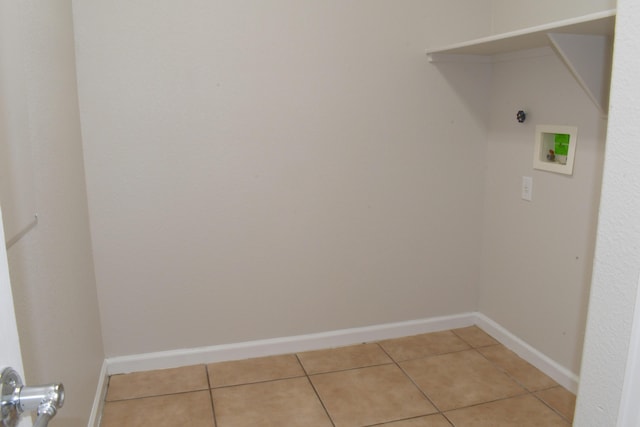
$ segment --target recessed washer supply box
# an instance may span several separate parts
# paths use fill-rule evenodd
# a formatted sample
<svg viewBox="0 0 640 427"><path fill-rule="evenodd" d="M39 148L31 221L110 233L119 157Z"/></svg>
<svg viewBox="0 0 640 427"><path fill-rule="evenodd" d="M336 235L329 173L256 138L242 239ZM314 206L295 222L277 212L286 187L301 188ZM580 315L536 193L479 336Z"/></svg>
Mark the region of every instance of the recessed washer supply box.
<svg viewBox="0 0 640 427"><path fill-rule="evenodd" d="M547 125L536 125L535 146L533 164L534 169L542 170L564 174L572 175L577 141L577 127L569 126Z"/></svg>

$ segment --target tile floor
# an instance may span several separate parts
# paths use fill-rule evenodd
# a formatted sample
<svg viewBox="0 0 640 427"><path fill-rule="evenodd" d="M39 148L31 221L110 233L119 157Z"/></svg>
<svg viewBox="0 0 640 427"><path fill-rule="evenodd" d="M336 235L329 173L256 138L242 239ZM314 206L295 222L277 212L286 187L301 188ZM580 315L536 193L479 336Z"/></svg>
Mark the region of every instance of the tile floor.
<svg viewBox="0 0 640 427"><path fill-rule="evenodd" d="M386 426L390 427L543 426L570 426L576 397L478 328L471 327L339 348L228 362L111 376L104 409L101 427L161 427L165 426L216 427L315 427Z"/></svg>

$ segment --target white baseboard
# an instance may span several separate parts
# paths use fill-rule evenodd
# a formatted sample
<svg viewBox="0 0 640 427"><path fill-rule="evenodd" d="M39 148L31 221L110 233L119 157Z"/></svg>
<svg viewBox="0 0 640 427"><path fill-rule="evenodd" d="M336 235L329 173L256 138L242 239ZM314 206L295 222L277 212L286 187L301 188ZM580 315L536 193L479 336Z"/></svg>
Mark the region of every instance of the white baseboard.
<svg viewBox="0 0 640 427"><path fill-rule="evenodd" d="M144 371L251 358L337 347L451 329L477 325L507 347L573 393L577 392L578 376L534 348L494 321L481 313L474 312L455 315L363 327L303 335L187 349L183 349L109 358L105 360L91 418L94 424L90 422L89 427L97 427L108 383L108 375Z"/></svg>
<svg viewBox="0 0 640 427"><path fill-rule="evenodd" d="M501 343L508 348L553 379L558 383L570 391L575 394L577 391L579 379L577 375L525 342L491 319L481 313L475 313L476 321L476 325L492 336Z"/></svg>
<svg viewBox="0 0 640 427"><path fill-rule="evenodd" d="M209 363L307 351L344 346L367 342L470 326L475 324L476 313L462 314L386 324L304 335L262 340L189 349L185 349L116 357L106 359L109 375Z"/></svg>
<svg viewBox="0 0 640 427"><path fill-rule="evenodd" d="M99 427L108 385L108 362L105 360L102 365L101 371L100 371L96 393L93 404L88 423L88 427Z"/></svg>

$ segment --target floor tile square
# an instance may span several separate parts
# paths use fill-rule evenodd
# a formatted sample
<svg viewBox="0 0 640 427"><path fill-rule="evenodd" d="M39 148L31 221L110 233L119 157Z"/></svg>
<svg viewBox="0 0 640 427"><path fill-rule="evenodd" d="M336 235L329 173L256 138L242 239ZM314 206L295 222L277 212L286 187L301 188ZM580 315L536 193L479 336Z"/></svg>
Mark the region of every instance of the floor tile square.
<svg viewBox="0 0 640 427"><path fill-rule="evenodd" d="M195 392L118 401L106 402L103 411L101 427L173 427L178 426L201 427L215 427L212 409L211 398L208 390Z"/></svg>
<svg viewBox="0 0 640 427"><path fill-rule="evenodd" d="M524 389L498 369L475 350L469 350L460 352L401 362L400 365L420 388L440 410L444 411L481 403L525 393Z"/></svg>
<svg viewBox="0 0 640 427"><path fill-rule="evenodd" d="M451 427L451 425L443 415L437 414L427 416L398 421L389 423L380 424L379 427L384 427L382 426L391 427Z"/></svg>
<svg viewBox="0 0 640 427"><path fill-rule="evenodd" d="M106 397L106 401L112 401L170 394L201 390L206 390L209 388L207 378L205 365L195 365L185 367L132 373L126 374L112 375L109 379L108 391Z"/></svg>
<svg viewBox="0 0 640 427"><path fill-rule="evenodd" d="M281 355L234 361L214 363L206 366L209 374L209 381L212 388L226 386L252 383L266 381L304 376L305 373L297 358L294 354Z"/></svg>
<svg viewBox="0 0 640 427"><path fill-rule="evenodd" d="M379 345L372 343L322 350L298 353L299 360L308 374L315 374L357 368L393 363L393 362L381 348Z"/></svg>
<svg viewBox="0 0 640 427"><path fill-rule="evenodd" d="M329 373L314 375L310 378L336 427L362 426L376 424L436 413L435 408L397 366L393 364Z"/></svg>
<svg viewBox="0 0 640 427"><path fill-rule="evenodd" d="M227 387L211 390L217 423L217 427L313 427L332 427L331 423L308 379L304 377Z"/></svg>
<svg viewBox="0 0 640 427"><path fill-rule="evenodd" d="M558 385L555 381L530 364L513 352L502 345L479 348L477 350L488 359L506 372L517 381L529 390L534 391L553 387Z"/></svg>
<svg viewBox="0 0 640 427"><path fill-rule="evenodd" d="M471 326L464 328L454 329L453 332L471 346L475 348L476 347L481 347L499 344L496 340L477 326Z"/></svg>
<svg viewBox="0 0 640 427"><path fill-rule="evenodd" d="M380 344L389 355L396 361L400 361L419 358L434 355L464 350L471 347L450 331L443 331L400 338L381 341Z"/></svg>
<svg viewBox="0 0 640 427"><path fill-rule="evenodd" d="M546 403L562 415L566 419L572 423L575 409L576 397L573 393L560 386L540 391L535 394Z"/></svg>
<svg viewBox="0 0 640 427"><path fill-rule="evenodd" d="M452 411L445 414L453 423L457 427L566 427L570 425L544 404L531 395L525 395Z"/></svg>

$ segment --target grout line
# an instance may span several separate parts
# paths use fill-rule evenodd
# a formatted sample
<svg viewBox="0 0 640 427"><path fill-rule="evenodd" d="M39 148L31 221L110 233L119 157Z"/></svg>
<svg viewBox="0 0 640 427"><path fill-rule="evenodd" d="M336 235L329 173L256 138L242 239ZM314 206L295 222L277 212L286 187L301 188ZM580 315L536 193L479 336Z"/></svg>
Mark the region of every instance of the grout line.
<svg viewBox="0 0 640 427"><path fill-rule="evenodd" d="M440 415L442 412L438 406L432 400L427 394L426 392L421 389L418 385L404 369L400 366L399 362L394 359L383 347L383 346L377 343L379 347L393 362L400 370L427 400L436 410Z"/></svg>
<svg viewBox="0 0 640 427"><path fill-rule="evenodd" d="M229 388L238 387L248 385L261 384L271 382L281 381L299 378L303 378L308 375L299 375L284 377L254 381L245 382L236 384L231 384L211 387L212 390L224 389Z"/></svg>
<svg viewBox="0 0 640 427"><path fill-rule="evenodd" d="M207 364L204 364L206 377L207 381L208 388L211 389L212 389L211 385L209 372Z"/></svg>
<svg viewBox="0 0 640 427"><path fill-rule="evenodd" d="M540 392L545 391L556 388L561 388L575 396L575 393L573 393L560 384L556 383L556 385L545 387L532 391L532 392L536 393Z"/></svg>
<svg viewBox="0 0 640 427"><path fill-rule="evenodd" d="M506 368L498 363L490 359L481 352L476 349L474 349L480 356L486 360L495 368L506 376L511 380L524 389L528 394L532 391L516 378L508 372Z"/></svg>
<svg viewBox="0 0 640 427"><path fill-rule="evenodd" d="M563 420L571 424L571 422L568 418L563 415L556 409L547 403L535 394L535 392L531 392L527 391L526 393L512 396L505 397L489 401L478 403L458 408L454 408L441 413L441 414L447 418L447 420L453 424L446 415L446 412L451 412L470 408L498 402L507 400L515 398L524 397L528 395L533 397L538 400L550 409Z"/></svg>
<svg viewBox="0 0 640 427"><path fill-rule="evenodd" d="M470 347L469 351L471 349L475 350L475 348L471 343L466 340L453 329L449 330L459 339L469 346ZM455 426L452 420L448 417L444 411L440 411L439 413L443 416L450 425L451 426L455 427ZM468 350L464 350L464 351L468 351Z"/></svg>
<svg viewBox="0 0 640 427"><path fill-rule="evenodd" d="M442 415L445 419L450 425L455 427L447 417L440 413L432 413L434 414L421 415L408 417L389 421L385 421L378 423L373 424L369 424L362 427L374 427L387 425L390 423L396 423L415 420L427 417Z"/></svg>
<svg viewBox="0 0 640 427"><path fill-rule="evenodd" d="M216 415L215 406L213 400L213 389L209 389L208 391L209 391L211 405L213 420L214 426L217 426L218 424Z"/></svg>
<svg viewBox="0 0 640 427"><path fill-rule="evenodd" d="M206 391L209 389L201 388L203 389L198 389L168 393L163 393L150 395L131 397L133 398L128 398L112 400L105 400L105 403L110 403L130 401L146 399L159 397L163 397L175 395L179 395Z"/></svg>
<svg viewBox="0 0 640 427"><path fill-rule="evenodd" d="M465 406L458 407L446 410L442 413L451 412L471 408L488 404L494 403L511 399L525 397L533 393L529 392L524 392L526 393L511 396L507 396L494 399L482 402L475 403Z"/></svg>
<svg viewBox="0 0 640 427"><path fill-rule="evenodd" d="M483 346L475 347L454 332L454 334L466 344L470 346L470 348L466 349L431 355L423 357L404 360L398 362L380 345L379 345L383 352L387 354L409 379L432 404L437 409L439 414L443 415L452 426L453 422L446 416L445 411L441 410L428 396L426 392L421 389L413 380L409 375L398 363L410 360L424 359L434 357L450 354L459 353L465 351L474 351L488 361L497 369L521 387L523 392L512 396L508 396L488 401L478 403L448 410L446 412L478 406L527 395L527 394L532 395L540 400L535 394L535 392L530 390L514 378L499 365L488 358L477 349L486 347L488 346ZM563 420L567 420L564 416L560 416ZM553 407L555 413L559 413ZM551 388L558 387L556 386L558 385L550 387ZM549 406L546 402L545 405Z"/></svg>
<svg viewBox="0 0 640 427"><path fill-rule="evenodd" d="M335 423L324 403L318 391L312 381L297 353L294 353L295 356L298 362L302 367L303 371L305 372L305 376L308 382L312 388L321 405L333 427L336 427Z"/></svg>
<svg viewBox="0 0 640 427"><path fill-rule="evenodd" d="M554 380L555 385L553 385L539 389L531 389L525 384L519 380L507 370L507 368L503 366L499 363L492 360L476 349L477 353L478 353L485 359L493 365L498 370L503 373L529 393L532 394L536 392L546 390L557 387L563 387ZM517 358L524 360L518 356L516 355ZM536 366L531 365L533 368L538 369L534 367ZM485 348L484 346L480 348Z"/></svg>
<svg viewBox="0 0 640 427"><path fill-rule="evenodd" d="M328 371L308 374L306 375L310 377L322 375L326 375L336 373L346 372L351 371L365 369L395 364L393 360L385 363L381 363L363 366L346 368Z"/></svg>
<svg viewBox="0 0 640 427"><path fill-rule="evenodd" d="M310 374L308 372L306 368L300 358L297 352L292 355L294 355L298 363L302 369L306 377L309 377Z"/></svg>
<svg viewBox="0 0 640 427"><path fill-rule="evenodd" d="M540 397L536 394L538 392L531 392L531 395L542 403L549 408L558 415L564 420L570 423L572 423L572 421L564 415L556 408L550 404L545 401L544 399ZM543 390L538 390L541 391L545 391ZM550 389L546 389L544 390L548 390ZM563 386L558 386L561 387Z"/></svg>
<svg viewBox="0 0 640 427"><path fill-rule="evenodd" d="M437 411L436 413L442 414L442 412L443 412L427 394L424 390L418 386L418 385L401 366L396 362L396 365L407 378L417 389ZM431 415L429 414L424 414L427 415Z"/></svg>
<svg viewBox="0 0 640 427"><path fill-rule="evenodd" d="M211 386L210 376L209 374L208 365L204 364L207 383L209 391L211 406L214 424L214 426L218 426L216 415L215 407L213 399L213 390Z"/></svg>
<svg viewBox="0 0 640 427"><path fill-rule="evenodd" d="M111 400L109 400L107 399L110 385L111 375L107 375L106 388L104 394L103 404L104 402L105 404Z"/></svg>
<svg viewBox="0 0 640 427"><path fill-rule="evenodd" d="M441 414L452 427L456 427L455 426L452 420L450 419L449 418L445 413L441 413Z"/></svg>
<svg viewBox="0 0 640 427"><path fill-rule="evenodd" d="M392 357L392 360L394 360L394 363L398 363L412 361L416 360L427 359L443 356L453 354L460 353L468 351L475 350L476 349L471 347L469 348L463 349L450 351L439 353L435 353L424 356L415 357L399 360L396 362Z"/></svg>

